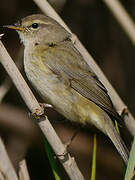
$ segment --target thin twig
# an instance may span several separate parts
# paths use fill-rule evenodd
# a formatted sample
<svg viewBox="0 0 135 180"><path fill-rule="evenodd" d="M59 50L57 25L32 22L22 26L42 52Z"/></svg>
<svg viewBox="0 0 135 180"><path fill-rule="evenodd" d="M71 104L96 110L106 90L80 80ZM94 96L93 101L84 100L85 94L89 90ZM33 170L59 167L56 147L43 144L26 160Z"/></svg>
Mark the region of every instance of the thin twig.
<svg viewBox="0 0 135 180"><path fill-rule="evenodd" d="M32 113L37 113L35 114L39 115L43 114L43 110L40 106L38 102L29 88L19 71L16 66L14 62L9 55L1 41L0 42L0 61L9 75L22 97L28 107ZM39 123L39 125L42 131L46 137L48 141L51 145L56 155L60 155L58 157L60 161L64 167L71 180L83 180L84 178L77 166L76 162L75 162L74 158L71 158L69 154L66 151L65 147L55 132L53 128L47 118L48 117L44 117Z"/></svg>
<svg viewBox="0 0 135 180"><path fill-rule="evenodd" d="M81 43L77 37L76 38L75 43L75 47L77 48L82 55L86 61L87 63L96 74L99 78L100 80L106 87L115 107L119 114L121 114L125 108L126 110L127 108L127 107L121 99L115 90L109 82L108 80L102 71L99 67L95 62L91 55L88 52ZM57 21L71 33L71 31L64 22L54 10L46 0L33 0L45 14L53 18ZM133 117L129 111L128 110L128 115L124 117L124 121L127 127L132 135L135 136L135 121Z"/></svg>
<svg viewBox="0 0 135 180"><path fill-rule="evenodd" d="M9 90L12 84L11 79L10 81L9 77L6 77L5 81L4 82L0 87L0 103L1 103L3 99ZM21 165L20 163L20 179L23 180L28 180L31 179L27 177L29 177L27 167L25 164L26 164L25 160L24 159ZM18 58L19 56L22 52L21 48L20 48L18 53L17 56ZM17 63L17 64L21 69L21 64L19 60ZM1 37L5 34L0 34L0 40L1 38ZM3 178L1 177L0 177L1 180ZM1 175L2 177L2 174Z"/></svg>
<svg viewBox="0 0 135 180"><path fill-rule="evenodd" d="M10 82L9 78L6 78L4 82L0 87L0 104L7 93L11 86L11 80ZM0 34L0 39L1 39L4 34Z"/></svg>
<svg viewBox="0 0 135 180"><path fill-rule="evenodd" d="M7 52L4 46L0 40L0 61L3 65L4 63L5 68L12 80L16 87L19 91L21 95L26 103L26 104L30 109L32 113L35 113L35 111L36 107L39 112L39 114L42 113L42 109L38 103L38 102L29 88L19 71L16 65L12 61L8 61L9 59L11 60L11 58ZM13 70L16 69L16 71ZM20 74L20 76L17 75ZM22 86L23 85L25 86ZM28 99L30 100L27 100ZM34 109L34 112L33 111Z"/></svg>
<svg viewBox="0 0 135 180"><path fill-rule="evenodd" d="M2 141L1 136L0 139L0 179L2 180L9 179L7 180L11 180L15 179L13 180L18 180L18 178L15 171L13 166L9 158L7 153L3 142ZM0 40L1 38L3 35L4 34L0 34Z"/></svg>
<svg viewBox="0 0 135 180"><path fill-rule="evenodd" d="M133 44L134 46L135 44L135 24L129 15L126 11L125 9L120 2L121 1L115 0L103 0L103 1L106 5L111 11L115 17L122 27L123 29L126 33L129 38Z"/></svg>
<svg viewBox="0 0 135 180"><path fill-rule="evenodd" d="M0 175L1 173L0 178L1 176L5 179L4 180L8 179L9 180L18 180L18 178L15 171L9 158L8 159L8 155L6 151L3 143L1 137L0 139Z"/></svg>
<svg viewBox="0 0 135 180"><path fill-rule="evenodd" d="M26 162L27 161L23 160L19 163L20 168L19 173L19 180L30 180L29 174L27 168Z"/></svg>

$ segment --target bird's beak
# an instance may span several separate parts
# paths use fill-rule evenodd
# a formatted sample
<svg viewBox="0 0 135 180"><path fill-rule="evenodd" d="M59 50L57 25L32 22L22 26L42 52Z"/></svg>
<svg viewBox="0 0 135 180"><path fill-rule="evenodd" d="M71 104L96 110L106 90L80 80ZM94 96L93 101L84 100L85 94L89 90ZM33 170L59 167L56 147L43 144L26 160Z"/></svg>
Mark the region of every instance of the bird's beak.
<svg viewBox="0 0 135 180"><path fill-rule="evenodd" d="M2 27L12 29L19 31L24 31L26 29L24 27L20 27L15 25L5 25Z"/></svg>

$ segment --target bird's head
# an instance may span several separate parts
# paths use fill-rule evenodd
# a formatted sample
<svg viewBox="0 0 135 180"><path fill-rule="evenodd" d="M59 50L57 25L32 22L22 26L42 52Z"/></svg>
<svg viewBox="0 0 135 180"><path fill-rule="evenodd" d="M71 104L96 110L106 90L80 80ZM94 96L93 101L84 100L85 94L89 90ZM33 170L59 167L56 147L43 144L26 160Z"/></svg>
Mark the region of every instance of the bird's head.
<svg viewBox="0 0 135 180"><path fill-rule="evenodd" d="M64 28L53 19L47 16L39 14L35 14L37 15L31 15L24 18L20 20L16 23L13 25L7 25L3 26L5 27L16 30L19 34L21 39L25 46L26 45L30 43L53 43L62 41L62 40L71 35L64 29Z"/></svg>

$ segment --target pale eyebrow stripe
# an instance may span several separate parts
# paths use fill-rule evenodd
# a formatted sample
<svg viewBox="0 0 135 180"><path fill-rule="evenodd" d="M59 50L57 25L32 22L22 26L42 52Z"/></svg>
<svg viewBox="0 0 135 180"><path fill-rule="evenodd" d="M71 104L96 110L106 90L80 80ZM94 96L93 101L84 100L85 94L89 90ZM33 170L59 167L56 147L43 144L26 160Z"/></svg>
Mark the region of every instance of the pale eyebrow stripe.
<svg viewBox="0 0 135 180"><path fill-rule="evenodd" d="M31 23L33 24L34 23L44 24L47 25L51 25L53 23L49 22L45 22L41 20L37 20L39 19L35 20ZM29 24L29 22L27 22L23 25L28 26Z"/></svg>
<svg viewBox="0 0 135 180"><path fill-rule="evenodd" d="M53 24L49 22L45 22L41 20L34 20L33 23L35 22L36 23L50 25L48 24Z"/></svg>

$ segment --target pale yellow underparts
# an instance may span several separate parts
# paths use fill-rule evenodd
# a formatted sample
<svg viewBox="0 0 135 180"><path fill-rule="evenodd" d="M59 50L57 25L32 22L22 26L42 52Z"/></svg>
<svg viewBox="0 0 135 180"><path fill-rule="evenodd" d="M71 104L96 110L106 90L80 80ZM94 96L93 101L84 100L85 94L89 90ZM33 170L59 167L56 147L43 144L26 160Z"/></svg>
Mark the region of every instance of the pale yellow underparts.
<svg viewBox="0 0 135 180"><path fill-rule="evenodd" d="M103 132L106 134L104 126L106 120L104 120L109 118L109 117L103 110L94 103L84 97L76 91L70 87L70 82L69 84L65 82L63 83L64 82L46 66L45 65L39 57L39 55L37 59L35 55L30 59L24 59L24 65L26 73L28 78L35 88L45 101L47 103L48 103L52 104L55 109L69 119L69 120L79 122L83 124L91 123L93 124ZM25 58L28 57L32 56L32 54L29 54L29 56L25 56ZM29 53L29 51L28 51L24 53Z"/></svg>

